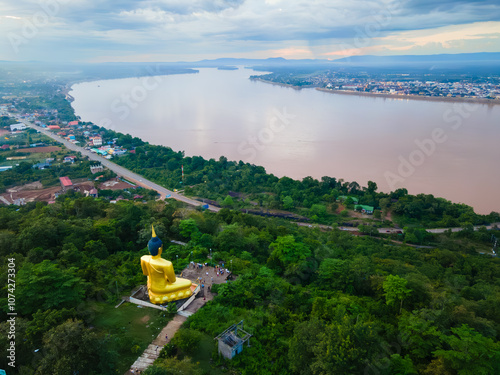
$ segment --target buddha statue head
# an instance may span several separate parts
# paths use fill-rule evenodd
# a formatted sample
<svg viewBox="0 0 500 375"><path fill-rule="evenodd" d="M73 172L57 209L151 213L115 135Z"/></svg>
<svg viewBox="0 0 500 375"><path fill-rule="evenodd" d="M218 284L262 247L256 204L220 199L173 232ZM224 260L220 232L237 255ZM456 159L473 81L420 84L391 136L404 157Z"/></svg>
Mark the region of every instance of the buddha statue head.
<svg viewBox="0 0 500 375"><path fill-rule="evenodd" d="M157 237L153 225L152 228L152 236L148 243L148 249L151 255L154 256L161 255L163 246L161 239Z"/></svg>

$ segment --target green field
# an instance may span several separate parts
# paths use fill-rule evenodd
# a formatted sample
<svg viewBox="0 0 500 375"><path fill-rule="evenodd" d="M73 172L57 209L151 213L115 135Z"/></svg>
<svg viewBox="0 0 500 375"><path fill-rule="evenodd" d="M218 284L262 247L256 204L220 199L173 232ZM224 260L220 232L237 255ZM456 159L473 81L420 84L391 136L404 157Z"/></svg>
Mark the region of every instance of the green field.
<svg viewBox="0 0 500 375"><path fill-rule="evenodd" d="M163 312L155 309L143 307L139 308L136 304L126 303L117 308L109 304L103 303L96 303L91 306L96 316L91 323L97 330L106 332L116 337L119 349L120 363L119 372L123 373L127 370L146 348L158 335L162 328L166 326L171 317Z"/></svg>

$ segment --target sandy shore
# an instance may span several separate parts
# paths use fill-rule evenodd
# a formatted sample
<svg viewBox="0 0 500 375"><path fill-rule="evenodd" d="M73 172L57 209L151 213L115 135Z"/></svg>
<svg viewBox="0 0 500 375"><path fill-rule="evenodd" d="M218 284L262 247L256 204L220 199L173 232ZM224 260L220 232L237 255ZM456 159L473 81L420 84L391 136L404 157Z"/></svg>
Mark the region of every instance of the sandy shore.
<svg viewBox="0 0 500 375"><path fill-rule="evenodd" d="M433 97L429 96L409 95L380 94L376 93L360 92L341 90L333 90L322 88L316 88L316 90L329 93L334 94L350 95L393 99L397 100L401 99L410 100L433 101L444 102L453 102L458 103L463 102L479 104L496 105L500 105L500 99L467 98L455 97Z"/></svg>

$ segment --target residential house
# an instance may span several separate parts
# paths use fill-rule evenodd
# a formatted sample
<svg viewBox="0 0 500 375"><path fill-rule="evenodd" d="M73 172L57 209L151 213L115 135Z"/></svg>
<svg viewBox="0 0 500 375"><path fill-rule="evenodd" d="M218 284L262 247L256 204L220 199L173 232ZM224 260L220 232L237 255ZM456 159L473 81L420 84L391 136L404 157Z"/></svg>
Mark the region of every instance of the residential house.
<svg viewBox="0 0 500 375"><path fill-rule="evenodd" d="M96 137L91 137L90 140L91 141L93 146L97 147L102 145L102 138L98 136Z"/></svg>
<svg viewBox="0 0 500 375"><path fill-rule="evenodd" d="M358 210L365 214L372 215L374 211L374 207L366 205L356 205L355 208L355 210Z"/></svg>
<svg viewBox="0 0 500 375"><path fill-rule="evenodd" d="M98 173L103 171L103 166L101 165L91 165L90 168L91 173L93 174Z"/></svg>
<svg viewBox="0 0 500 375"><path fill-rule="evenodd" d="M115 156L121 156L125 154L126 154L127 150L121 149L114 149L113 154Z"/></svg>
<svg viewBox="0 0 500 375"><path fill-rule="evenodd" d="M60 177L60 182L62 187L64 191L73 187L73 183L72 182L69 178L70 177Z"/></svg>
<svg viewBox="0 0 500 375"><path fill-rule="evenodd" d="M37 169L42 170L46 169L50 167L50 163L46 162L42 162L35 164L31 167L34 169Z"/></svg>

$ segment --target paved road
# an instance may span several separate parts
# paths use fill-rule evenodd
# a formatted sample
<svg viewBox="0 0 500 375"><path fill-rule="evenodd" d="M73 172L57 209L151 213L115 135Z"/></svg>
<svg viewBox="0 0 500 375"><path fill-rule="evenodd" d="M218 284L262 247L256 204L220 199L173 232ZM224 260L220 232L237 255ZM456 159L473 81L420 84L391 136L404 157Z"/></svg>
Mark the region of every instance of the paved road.
<svg viewBox="0 0 500 375"><path fill-rule="evenodd" d="M202 206L201 202L191 199L163 187L127 169L122 167L103 157L82 148L53 133L49 130L38 126L24 120L19 120L26 125L61 143L66 147L71 150L78 152L92 160L100 162L104 166L111 170L119 176L123 177L137 184L137 185L155 190L160 194L162 199L164 199L168 196L179 201L195 206ZM215 212L219 211L220 208L210 205L209 205L208 209Z"/></svg>
<svg viewBox="0 0 500 375"><path fill-rule="evenodd" d="M432 233L444 233L450 230L453 232L458 232L464 229L460 227L456 227L454 228L444 228L426 229L427 232ZM377 229L380 234L392 234L405 232L400 228L393 228L387 227L389 228L379 228ZM333 229L333 227L331 226L319 224L314 224L299 222L296 224L300 226L313 227L318 227L322 229ZM344 231L348 231L353 232L359 231L358 227L352 227L338 226L337 229ZM500 228L500 223L494 223L485 227L489 230L497 228ZM474 226L475 232L484 226Z"/></svg>
<svg viewBox="0 0 500 375"><path fill-rule="evenodd" d="M431 229L427 229L427 232L434 233L443 233L451 229L452 232L458 232L464 229L460 227L456 227L454 228L441 228ZM500 228L500 223L494 223L492 224L484 227L489 230L497 228ZM474 226L474 230L476 231L480 229L480 228L484 226Z"/></svg>

